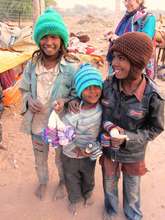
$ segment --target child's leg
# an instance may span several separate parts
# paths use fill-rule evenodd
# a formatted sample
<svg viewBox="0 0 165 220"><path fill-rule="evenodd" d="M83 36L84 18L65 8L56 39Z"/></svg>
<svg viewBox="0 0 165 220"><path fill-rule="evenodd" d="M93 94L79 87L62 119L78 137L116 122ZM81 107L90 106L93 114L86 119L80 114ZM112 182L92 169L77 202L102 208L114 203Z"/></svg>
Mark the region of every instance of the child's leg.
<svg viewBox="0 0 165 220"><path fill-rule="evenodd" d="M69 202L69 210L71 214L76 215L77 213L77 206L78 202L80 202L82 198L81 189L81 174L79 170L80 164L80 160L78 159L70 158L62 154L62 159L64 171L65 180L65 184L67 189Z"/></svg>
<svg viewBox="0 0 165 220"><path fill-rule="evenodd" d="M59 178L59 182L64 184L65 183L64 174L63 168L61 154L62 156L62 147L59 147L55 149L55 162L57 169Z"/></svg>
<svg viewBox="0 0 165 220"><path fill-rule="evenodd" d="M36 171L38 178L39 182L39 186L36 191L36 196L39 196L37 197L42 198L43 197L45 193L46 187L48 180L48 153L49 149L48 145L45 145L42 141L41 137L40 136L32 135L32 140L33 148L35 159L35 165Z"/></svg>
<svg viewBox="0 0 165 220"><path fill-rule="evenodd" d="M75 203L82 199L81 188L81 175L79 171L80 164L80 160L78 159L70 158L63 154L62 155L63 166L64 170L65 182L68 194L69 201L72 203Z"/></svg>
<svg viewBox="0 0 165 220"><path fill-rule="evenodd" d="M60 199L65 197L66 192L65 187L65 181L63 167L61 155L62 155L62 147L58 147L60 148L56 148L55 151L55 163L57 168L59 179L59 183L55 191L55 195L53 196L57 199Z"/></svg>
<svg viewBox="0 0 165 220"><path fill-rule="evenodd" d="M139 176L131 176L124 174L123 175L123 204L124 212L126 216L129 220L141 220L142 218L142 213L140 209L140 181L141 177Z"/></svg>
<svg viewBox="0 0 165 220"><path fill-rule="evenodd" d="M119 176L118 163L114 164L110 164L112 173L107 174L104 168L102 168L103 181L104 197L105 212L110 216L117 214L118 210L118 184ZM110 163L112 163L111 161Z"/></svg>
<svg viewBox="0 0 165 220"><path fill-rule="evenodd" d="M89 158L83 158L82 160L81 158L80 171L82 174L83 181L82 182L82 194L85 200L85 204L87 205L91 205L94 201L92 197L92 193L95 183L94 175L95 171L96 160L93 160L93 161Z"/></svg>

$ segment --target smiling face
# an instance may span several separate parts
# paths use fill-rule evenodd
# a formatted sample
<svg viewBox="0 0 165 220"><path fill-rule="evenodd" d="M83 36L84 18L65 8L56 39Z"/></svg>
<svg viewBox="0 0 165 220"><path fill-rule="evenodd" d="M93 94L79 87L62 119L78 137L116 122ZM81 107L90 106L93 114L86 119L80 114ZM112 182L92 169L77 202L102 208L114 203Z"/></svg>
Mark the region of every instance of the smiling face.
<svg viewBox="0 0 165 220"><path fill-rule="evenodd" d="M115 73L116 78L119 79L126 79L128 76L131 69L131 64L127 58L127 57L122 54L122 53L114 51L113 53L112 66Z"/></svg>
<svg viewBox="0 0 165 220"><path fill-rule="evenodd" d="M54 36L48 35L44 37L40 40L40 47L44 54L48 56L56 56L58 54L61 44L61 40L59 36Z"/></svg>
<svg viewBox="0 0 165 220"><path fill-rule="evenodd" d="M138 8L139 8L141 1L135 0L124 0L124 4L128 12L131 12L137 9Z"/></svg>
<svg viewBox="0 0 165 220"><path fill-rule="evenodd" d="M101 96L102 89L100 87L96 86L92 85L94 86L90 86L83 90L82 95L82 99L85 104L91 105L96 104L99 100L99 99Z"/></svg>

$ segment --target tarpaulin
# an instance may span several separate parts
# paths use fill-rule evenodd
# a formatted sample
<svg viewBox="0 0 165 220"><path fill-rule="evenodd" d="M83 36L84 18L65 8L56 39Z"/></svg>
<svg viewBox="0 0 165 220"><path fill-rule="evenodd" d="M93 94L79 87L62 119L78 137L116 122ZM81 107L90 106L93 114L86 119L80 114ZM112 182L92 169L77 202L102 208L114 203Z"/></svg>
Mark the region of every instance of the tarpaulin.
<svg viewBox="0 0 165 220"><path fill-rule="evenodd" d="M33 49L32 52L16 52L4 50L0 50L0 74L19 65L20 64L24 63L25 62L31 58L32 55Z"/></svg>

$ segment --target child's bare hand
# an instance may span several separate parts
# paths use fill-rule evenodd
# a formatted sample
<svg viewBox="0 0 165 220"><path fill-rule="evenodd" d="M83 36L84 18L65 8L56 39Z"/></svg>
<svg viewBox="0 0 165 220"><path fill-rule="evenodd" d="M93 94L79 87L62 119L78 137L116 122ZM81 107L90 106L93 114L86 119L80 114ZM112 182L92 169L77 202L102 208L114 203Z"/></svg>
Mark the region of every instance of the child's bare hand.
<svg viewBox="0 0 165 220"><path fill-rule="evenodd" d="M54 110L58 113L62 112L64 108L64 100L62 99L58 99L60 100L56 100L54 104Z"/></svg>
<svg viewBox="0 0 165 220"><path fill-rule="evenodd" d="M33 112L34 113L41 112L43 109L43 105L39 100L35 99L34 99L31 97L29 97L28 102L28 106L29 110Z"/></svg>
<svg viewBox="0 0 165 220"><path fill-rule="evenodd" d="M110 133L111 143L112 147L117 147L121 145L127 138L127 135L124 134L124 129L118 126L116 127L111 129Z"/></svg>
<svg viewBox="0 0 165 220"><path fill-rule="evenodd" d="M117 39L118 37L118 35L114 34L113 33L110 37L110 40L113 41Z"/></svg>
<svg viewBox="0 0 165 220"><path fill-rule="evenodd" d="M116 147L117 148L123 143L125 143L123 142L127 139L125 137L121 138L117 138L111 137L111 146L115 148Z"/></svg>
<svg viewBox="0 0 165 220"><path fill-rule="evenodd" d="M86 151L81 149L77 147L72 151L77 154L77 157L83 156L84 157L89 157L90 155L91 154L84 152Z"/></svg>

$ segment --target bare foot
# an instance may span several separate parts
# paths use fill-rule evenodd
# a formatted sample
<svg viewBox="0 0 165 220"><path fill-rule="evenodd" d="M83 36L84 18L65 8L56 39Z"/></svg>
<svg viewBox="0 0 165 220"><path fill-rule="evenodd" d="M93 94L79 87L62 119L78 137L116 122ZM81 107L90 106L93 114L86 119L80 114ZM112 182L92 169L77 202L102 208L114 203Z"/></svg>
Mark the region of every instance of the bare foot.
<svg viewBox="0 0 165 220"><path fill-rule="evenodd" d="M70 213L74 216L77 215L77 204L75 203L69 203L68 209Z"/></svg>
<svg viewBox="0 0 165 220"><path fill-rule="evenodd" d="M45 184L40 184L37 188L35 192L36 198L37 196L40 200L44 198L46 190L47 185Z"/></svg>
<svg viewBox="0 0 165 220"><path fill-rule="evenodd" d="M92 193L91 196L84 200L86 201L84 203L85 207L90 206L94 204L94 198Z"/></svg>
<svg viewBox="0 0 165 220"><path fill-rule="evenodd" d="M53 199L59 200L57 199L63 199L66 195L66 191L65 184L63 183L59 183L54 193Z"/></svg>

